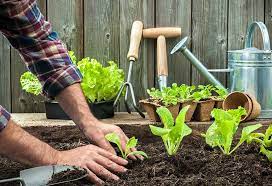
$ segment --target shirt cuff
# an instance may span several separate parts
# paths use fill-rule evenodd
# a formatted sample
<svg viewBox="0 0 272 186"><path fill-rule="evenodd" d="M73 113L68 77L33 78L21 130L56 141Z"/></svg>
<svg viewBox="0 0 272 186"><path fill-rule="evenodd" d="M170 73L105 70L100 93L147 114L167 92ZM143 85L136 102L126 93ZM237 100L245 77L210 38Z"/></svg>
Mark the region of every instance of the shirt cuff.
<svg viewBox="0 0 272 186"><path fill-rule="evenodd" d="M55 97L65 88L71 85L76 83L80 83L82 79L82 76L78 68L73 65L68 65L60 70L56 71L52 76L47 79L43 86L43 94L46 96L50 98L54 98Z"/></svg>
<svg viewBox="0 0 272 186"><path fill-rule="evenodd" d="M10 118L11 117L9 112L6 110L0 105L0 132L6 127L8 122L9 122Z"/></svg>

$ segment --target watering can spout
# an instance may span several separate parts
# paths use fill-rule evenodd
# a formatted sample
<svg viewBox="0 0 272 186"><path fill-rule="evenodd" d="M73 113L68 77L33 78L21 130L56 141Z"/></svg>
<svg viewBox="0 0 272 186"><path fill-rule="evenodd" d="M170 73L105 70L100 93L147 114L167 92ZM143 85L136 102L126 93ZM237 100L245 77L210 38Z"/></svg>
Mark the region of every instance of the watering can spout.
<svg viewBox="0 0 272 186"><path fill-rule="evenodd" d="M172 49L171 54L173 54L177 52L178 51L180 51L191 63L199 72L202 75L212 84L226 90L227 92L227 89L211 74L208 70L192 53L186 46L188 39L188 37L185 37Z"/></svg>

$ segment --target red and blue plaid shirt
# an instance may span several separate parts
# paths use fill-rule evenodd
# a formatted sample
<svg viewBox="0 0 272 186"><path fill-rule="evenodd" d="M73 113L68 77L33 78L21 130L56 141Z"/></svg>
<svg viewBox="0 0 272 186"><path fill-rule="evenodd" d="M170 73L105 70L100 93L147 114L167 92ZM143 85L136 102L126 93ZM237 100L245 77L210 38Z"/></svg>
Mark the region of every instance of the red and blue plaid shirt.
<svg viewBox="0 0 272 186"><path fill-rule="evenodd" d="M54 97L67 86L80 82L82 77L78 69L73 65L65 47L58 37L57 33L52 31L50 23L46 21L37 6L36 2L33 0L0 0L0 30L4 36L8 39L13 47L18 50L28 69L37 76L43 86L43 94L48 97ZM11 115L0 105L0 131L5 127Z"/></svg>

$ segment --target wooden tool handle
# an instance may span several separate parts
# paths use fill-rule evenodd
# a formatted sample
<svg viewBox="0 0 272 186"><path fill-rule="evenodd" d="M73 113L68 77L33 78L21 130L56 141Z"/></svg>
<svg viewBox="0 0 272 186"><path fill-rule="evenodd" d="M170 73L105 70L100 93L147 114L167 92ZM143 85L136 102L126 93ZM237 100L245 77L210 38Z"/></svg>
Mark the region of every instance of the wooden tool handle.
<svg viewBox="0 0 272 186"><path fill-rule="evenodd" d="M142 36L143 24L141 21L134 21L132 27L131 32L130 43L129 50L127 56L128 59L132 57L136 59L137 61L138 57L139 48Z"/></svg>
<svg viewBox="0 0 272 186"><path fill-rule="evenodd" d="M181 28L179 27L163 27L159 28L152 28L144 29L143 32L143 37L146 38L155 38L153 39L160 37L158 36L162 35L166 38L176 37L181 36Z"/></svg>
<svg viewBox="0 0 272 186"><path fill-rule="evenodd" d="M167 57L166 40L164 36L159 36L157 39L157 70L158 76L163 75L168 76L168 68Z"/></svg>

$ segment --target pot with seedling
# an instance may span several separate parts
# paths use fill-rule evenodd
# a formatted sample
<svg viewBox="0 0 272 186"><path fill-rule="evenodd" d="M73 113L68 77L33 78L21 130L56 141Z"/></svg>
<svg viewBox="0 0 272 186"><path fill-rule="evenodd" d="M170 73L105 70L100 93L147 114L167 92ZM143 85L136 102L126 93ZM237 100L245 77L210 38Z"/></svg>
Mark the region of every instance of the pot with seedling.
<svg viewBox="0 0 272 186"><path fill-rule="evenodd" d="M196 121L210 121L211 117L210 115L212 110L213 110L215 103L215 101L212 97L213 86L212 85L208 85L204 86L205 85L199 85L196 91L192 95L195 101L196 103L197 101L197 106L195 111L193 117Z"/></svg>
<svg viewBox="0 0 272 186"><path fill-rule="evenodd" d="M218 95L216 95L211 98L215 101L215 105L214 108L218 108L219 109L223 108L223 102L227 96L228 94L227 90L221 87L217 86L212 90Z"/></svg>
<svg viewBox="0 0 272 186"><path fill-rule="evenodd" d="M81 83L81 87L88 103L91 111L96 118L100 119L109 118L114 116L114 109L113 104L116 97L119 89L121 85L124 81L124 74L123 70L119 69L116 63L112 61L108 61L108 66L104 66L96 60L88 57L84 58L77 62L76 58L73 52L69 52L70 58L80 71L83 77ZM21 77L20 80L22 87L22 89L26 91L35 95L38 95L42 93L42 87L37 78L37 77L29 72L25 72ZM69 119L69 118L60 106L55 100L46 100L45 105L46 115L48 119Z"/></svg>
<svg viewBox="0 0 272 186"><path fill-rule="evenodd" d="M174 118L176 118L179 112L179 109L180 105L178 101L177 94L171 87L164 87L162 91L159 90L154 88L148 89L147 92L148 93L150 97L149 98L144 100L140 100L140 104L143 106L147 113L151 121L160 121L160 119L156 112L156 109L159 107L163 106L169 109L172 114Z"/></svg>

